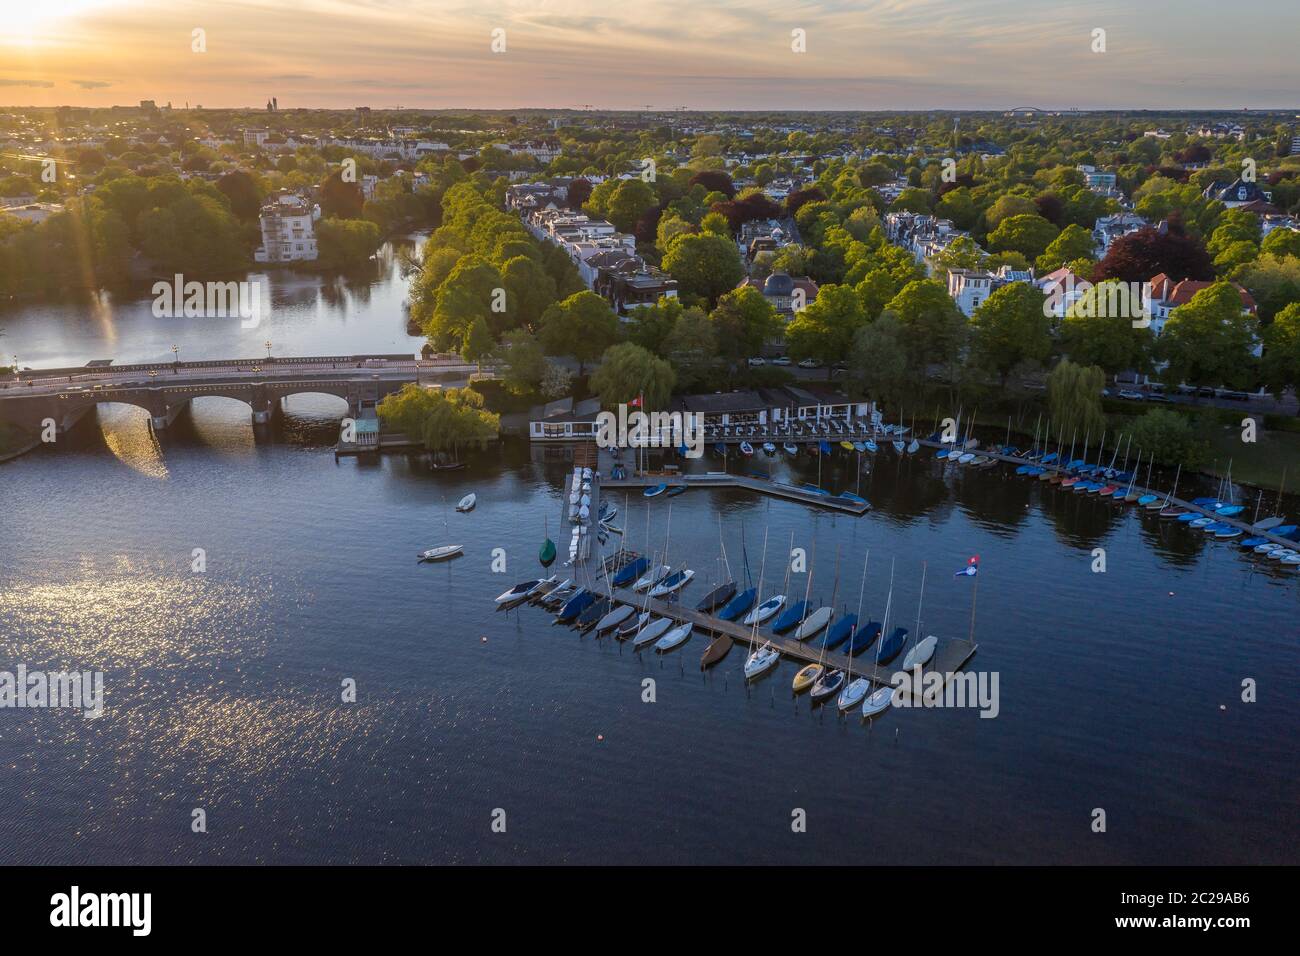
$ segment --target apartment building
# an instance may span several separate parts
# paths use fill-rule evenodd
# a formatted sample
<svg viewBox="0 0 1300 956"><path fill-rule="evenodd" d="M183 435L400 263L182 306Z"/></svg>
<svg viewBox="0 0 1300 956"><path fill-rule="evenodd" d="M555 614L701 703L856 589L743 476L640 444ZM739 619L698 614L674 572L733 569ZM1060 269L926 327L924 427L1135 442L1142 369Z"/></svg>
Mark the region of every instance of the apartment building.
<svg viewBox="0 0 1300 956"><path fill-rule="evenodd" d="M255 261L263 263L276 263L317 260L318 255L317 242L314 232L314 224L321 216L320 207L305 196L295 193L283 193L271 198L261 209L260 216L262 244L255 252Z"/></svg>

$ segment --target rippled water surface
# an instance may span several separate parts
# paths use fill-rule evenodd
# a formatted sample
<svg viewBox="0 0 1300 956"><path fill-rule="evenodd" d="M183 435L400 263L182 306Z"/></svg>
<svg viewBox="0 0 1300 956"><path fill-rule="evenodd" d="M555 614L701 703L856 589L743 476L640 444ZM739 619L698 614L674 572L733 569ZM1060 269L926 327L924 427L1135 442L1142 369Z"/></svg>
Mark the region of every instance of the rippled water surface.
<svg viewBox="0 0 1300 956"><path fill-rule="evenodd" d="M792 663L747 689L740 677L742 647L702 676L700 636L665 658L554 626L539 608L497 613L490 598L535 573L545 521L554 539L566 467L511 441L473 457L466 471L434 474L419 457L336 461L329 447L343 403L325 396L294 396L275 427L254 431L244 404L204 398L156 438L142 410L106 404L61 443L0 467L0 666L104 671L106 715L91 721L70 712L0 709L0 862L615 862L1160 863L1297 862L1300 580L1194 532L1000 473L945 473L935 460L881 457L859 486L853 460L840 459L821 477L834 490L857 488L877 506L866 518L838 516L737 491L694 491L672 500L671 555L699 572L685 597L696 601L717 571L720 526L733 572L759 577L767 532L766 575L782 584L788 542L817 553L811 593L829 603L839 566L837 603L856 609L863 558L871 551L863 609L879 619L895 564L894 619L914 628L922 564L928 562L924 632L964 638L970 627L973 581L951 576L973 554L981 555L973 669L999 674L1000 715L982 720L974 710L893 711L869 726L791 699ZM297 336L286 352L414 350L395 311L404 286L393 272L361 295L384 308L324 304L315 279L272 337ZM34 363L85 362L120 340L123 359L164 354L173 332L127 310L82 342L74 328L45 333L30 313L5 323ZM668 501L613 495L630 547L664 548ZM416 564L415 551L450 541L465 545L465 557L436 567ZM233 345L192 329L185 347L215 356ZM480 497L475 512L456 515L450 506L471 489ZM492 549L505 548L507 573L491 573ZM191 833L191 812L204 808L209 832ZM1258 682L1258 703L1240 701L1245 678ZM807 833L791 832L793 809L807 811ZM1091 832L1093 809L1106 810L1107 832ZM1096 547L1106 549L1107 573L1091 572ZM507 832L490 831L494 809L506 810ZM802 596L807 578L795 573L784 589ZM346 679L357 682L356 704L340 700ZM204 549L207 571L192 572L194 548ZM644 679L655 679L655 703L642 702Z"/></svg>

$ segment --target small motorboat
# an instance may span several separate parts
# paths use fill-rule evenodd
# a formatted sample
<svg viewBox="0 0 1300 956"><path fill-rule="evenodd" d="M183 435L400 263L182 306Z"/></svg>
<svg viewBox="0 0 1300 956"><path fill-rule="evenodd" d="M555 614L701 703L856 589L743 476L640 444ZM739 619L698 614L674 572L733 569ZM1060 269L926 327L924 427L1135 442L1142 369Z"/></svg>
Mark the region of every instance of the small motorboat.
<svg viewBox="0 0 1300 956"><path fill-rule="evenodd" d="M918 440L914 438L907 447L907 454L916 454L920 449L920 444Z"/></svg>
<svg viewBox="0 0 1300 956"><path fill-rule="evenodd" d="M469 493L460 500L456 506L456 512L468 512L474 509L476 505L476 493Z"/></svg>
<svg viewBox="0 0 1300 956"><path fill-rule="evenodd" d="M747 626L763 623L777 613L785 602L785 595L776 595L763 602L748 613L741 623Z"/></svg>
<svg viewBox="0 0 1300 956"><path fill-rule="evenodd" d="M866 450L871 453L874 454L878 452L878 444L872 439L867 439L863 444Z"/></svg>
<svg viewBox="0 0 1300 956"><path fill-rule="evenodd" d="M754 679L773 667L780 661L780 653L768 643L754 651L748 657L744 666L744 675L746 680Z"/></svg>
<svg viewBox="0 0 1300 956"><path fill-rule="evenodd" d="M793 456L797 456L799 450L797 446L791 443L784 443L782 447L783 451L788 455Z"/></svg>
<svg viewBox="0 0 1300 956"><path fill-rule="evenodd" d="M836 496L842 499L856 503L870 506L870 503L864 498L855 494L845 491Z"/></svg>
<svg viewBox="0 0 1300 956"><path fill-rule="evenodd" d="M846 451L851 452L855 451L854 443L848 440L840 440L840 447Z"/></svg>
<svg viewBox="0 0 1300 956"><path fill-rule="evenodd" d="M675 649L685 643L691 635L693 628L693 623L687 622L667 632L655 643L655 648L658 653L665 653Z"/></svg>
<svg viewBox="0 0 1300 956"><path fill-rule="evenodd" d="M461 554L464 546L457 544L436 547L418 553L418 559L422 562L433 562L445 560Z"/></svg>
<svg viewBox="0 0 1300 956"><path fill-rule="evenodd" d="M688 569L673 573L665 578L650 591L650 597L660 597L681 589L693 578L695 571Z"/></svg>
<svg viewBox="0 0 1300 956"><path fill-rule="evenodd" d="M666 491L668 487L666 483L661 483L654 486L647 488L643 491L643 497L648 498L652 498L662 494Z"/></svg>
<svg viewBox="0 0 1300 956"><path fill-rule="evenodd" d="M765 442L762 446L763 451L767 454L771 455L775 454L776 447L773 443L769 442Z"/></svg>
<svg viewBox="0 0 1300 956"><path fill-rule="evenodd" d="M740 452L746 457L752 457L754 453L753 446L747 441L742 441L739 446Z"/></svg>
<svg viewBox="0 0 1300 956"><path fill-rule="evenodd" d="M970 452L964 452L957 459L957 463L962 465L969 464L976 456Z"/></svg>
<svg viewBox="0 0 1300 956"><path fill-rule="evenodd" d="M1242 529L1229 525L1225 524L1214 532L1216 539L1225 540L1233 539L1242 536Z"/></svg>
<svg viewBox="0 0 1300 956"><path fill-rule="evenodd" d="M891 443L896 453L901 455L904 453L906 445L901 439L894 439Z"/></svg>

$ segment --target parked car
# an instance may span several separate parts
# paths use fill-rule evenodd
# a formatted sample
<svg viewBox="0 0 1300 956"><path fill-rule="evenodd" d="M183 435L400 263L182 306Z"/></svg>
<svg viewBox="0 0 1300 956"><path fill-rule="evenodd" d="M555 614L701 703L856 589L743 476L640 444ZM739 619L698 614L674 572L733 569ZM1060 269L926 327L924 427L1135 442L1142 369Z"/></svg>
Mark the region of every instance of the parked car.
<svg viewBox="0 0 1300 956"><path fill-rule="evenodd" d="M1141 400L1145 397L1141 392L1130 389L1123 389L1118 393L1120 398L1130 400Z"/></svg>
<svg viewBox="0 0 1300 956"><path fill-rule="evenodd" d="M1222 398L1237 401L1247 401L1250 397L1247 392L1236 390L1224 390L1221 395Z"/></svg>
<svg viewBox="0 0 1300 956"><path fill-rule="evenodd" d="M1150 402L1165 403L1171 403L1171 399L1164 394L1156 393L1152 393L1146 396L1146 400Z"/></svg>
<svg viewBox="0 0 1300 956"><path fill-rule="evenodd" d="M747 364L751 367L757 367L764 366L766 363L762 357L752 357L747 360Z"/></svg>
<svg viewBox="0 0 1300 956"><path fill-rule="evenodd" d="M822 364L813 359L809 358L803 360L798 363L798 367L806 369L815 369L821 367Z"/></svg>
<svg viewBox="0 0 1300 956"><path fill-rule="evenodd" d="M788 356L781 356L774 358L770 363L775 366L788 366L792 363Z"/></svg>

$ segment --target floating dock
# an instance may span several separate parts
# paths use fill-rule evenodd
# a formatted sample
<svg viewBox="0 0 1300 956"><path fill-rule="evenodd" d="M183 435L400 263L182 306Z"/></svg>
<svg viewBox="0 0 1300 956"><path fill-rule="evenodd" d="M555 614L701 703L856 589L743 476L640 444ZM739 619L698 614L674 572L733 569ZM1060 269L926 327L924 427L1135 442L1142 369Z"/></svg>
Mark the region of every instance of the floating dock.
<svg viewBox="0 0 1300 956"><path fill-rule="evenodd" d="M725 473L711 472L703 474L655 475L634 475L621 479L605 479L603 483L608 488L637 488L642 489L660 484L675 485L684 485L690 488L744 488L783 499L860 516L870 510L869 504L832 495L819 493L788 484L750 476Z"/></svg>

